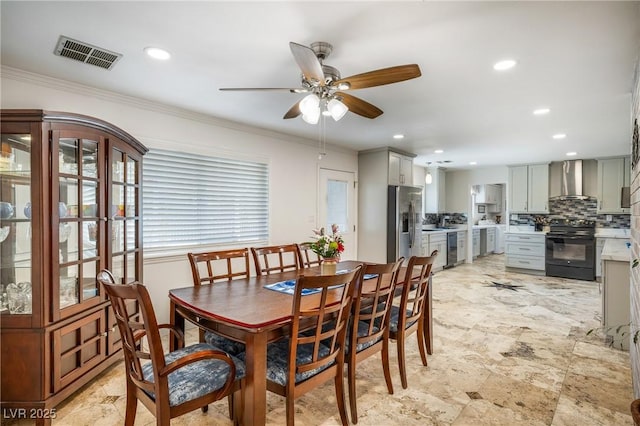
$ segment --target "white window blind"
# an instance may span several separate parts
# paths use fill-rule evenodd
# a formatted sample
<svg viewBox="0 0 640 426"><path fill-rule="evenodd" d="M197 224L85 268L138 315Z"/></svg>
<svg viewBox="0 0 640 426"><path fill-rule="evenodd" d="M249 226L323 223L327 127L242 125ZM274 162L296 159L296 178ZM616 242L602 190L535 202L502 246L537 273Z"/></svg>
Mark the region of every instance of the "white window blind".
<svg viewBox="0 0 640 426"><path fill-rule="evenodd" d="M149 151L144 158L143 181L143 241L145 249L171 249L197 245L230 244L268 240L268 165L263 163L210 157L182 152L155 149Z"/></svg>

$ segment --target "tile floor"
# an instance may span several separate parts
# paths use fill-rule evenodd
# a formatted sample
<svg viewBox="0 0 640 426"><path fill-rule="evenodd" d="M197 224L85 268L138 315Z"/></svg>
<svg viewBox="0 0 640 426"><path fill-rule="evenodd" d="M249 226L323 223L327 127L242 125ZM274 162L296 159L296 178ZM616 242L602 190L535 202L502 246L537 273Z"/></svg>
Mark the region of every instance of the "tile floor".
<svg viewBox="0 0 640 426"><path fill-rule="evenodd" d="M359 425L557 425L634 425L628 410L633 397L628 353L607 346L599 336L587 335L587 331L599 325L601 297L596 283L504 272L504 255L491 255L471 265L462 265L436 274L433 281L435 349L427 367L422 366L414 338L410 339L408 350L409 387L405 391L401 388L397 371L392 370L395 394L387 394L378 355L362 363L358 370ZM122 363L118 363L59 406L53 426L122 425L125 402L125 388ZM330 383L296 400L296 425L339 425L333 385ZM174 420L172 425L229 425L226 400L211 406L207 414L196 411ZM286 416L281 398L269 393L267 421L268 425L282 425ZM153 416L140 404L135 425L155 424ZM392 352L391 363L396 366L396 355ZM197 333L190 332L191 338L195 340Z"/></svg>

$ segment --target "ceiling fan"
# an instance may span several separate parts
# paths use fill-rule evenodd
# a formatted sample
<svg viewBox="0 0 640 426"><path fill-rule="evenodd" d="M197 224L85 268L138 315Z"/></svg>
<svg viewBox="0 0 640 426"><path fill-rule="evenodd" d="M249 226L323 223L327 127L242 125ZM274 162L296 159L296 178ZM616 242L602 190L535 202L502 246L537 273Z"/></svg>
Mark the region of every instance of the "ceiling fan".
<svg viewBox="0 0 640 426"><path fill-rule="evenodd" d="M306 97L292 106L285 114L283 118L288 119L300 116L307 122L311 124L317 124L321 114L332 116L336 121L343 117L348 111L373 120L384 112L377 107L359 98L344 92L348 90L354 90L390 84L416 78L422 75L417 64L403 65L380 69L342 78L337 69L323 63L333 50L332 45L326 42L314 42L309 47L290 41L290 49L296 61L302 72L301 87L297 88L219 88L223 91L253 91L262 90L280 91L284 90L294 93L309 93Z"/></svg>

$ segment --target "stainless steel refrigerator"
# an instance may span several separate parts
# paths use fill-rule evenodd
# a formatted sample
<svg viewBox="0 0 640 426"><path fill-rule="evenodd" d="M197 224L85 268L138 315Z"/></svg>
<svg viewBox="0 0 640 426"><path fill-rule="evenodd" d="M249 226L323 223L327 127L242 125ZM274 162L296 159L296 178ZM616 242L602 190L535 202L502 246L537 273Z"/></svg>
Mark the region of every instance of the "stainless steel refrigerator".
<svg viewBox="0 0 640 426"><path fill-rule="evenodd" d="M398 186L388 186L388 193L387 220L387 262L395 262L399 257L403 257L407 260L412 256L421 256L422 220L422 187Z"/></svg>

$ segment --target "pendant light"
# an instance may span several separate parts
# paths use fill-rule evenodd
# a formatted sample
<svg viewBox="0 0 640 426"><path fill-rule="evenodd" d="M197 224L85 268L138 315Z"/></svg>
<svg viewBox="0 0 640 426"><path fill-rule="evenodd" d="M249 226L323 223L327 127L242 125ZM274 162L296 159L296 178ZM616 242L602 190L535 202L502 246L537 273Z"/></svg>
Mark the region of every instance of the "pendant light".
<svg viewBox="0 0 640 426"><path fill-rule="evenodd" d="M425 176L425 183L428 184L432 184L433 179L431 174L428 170Z"/></svg>

